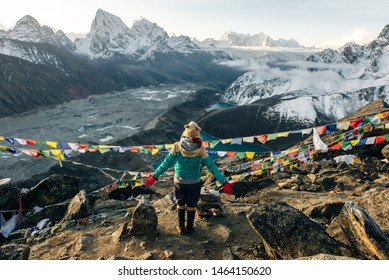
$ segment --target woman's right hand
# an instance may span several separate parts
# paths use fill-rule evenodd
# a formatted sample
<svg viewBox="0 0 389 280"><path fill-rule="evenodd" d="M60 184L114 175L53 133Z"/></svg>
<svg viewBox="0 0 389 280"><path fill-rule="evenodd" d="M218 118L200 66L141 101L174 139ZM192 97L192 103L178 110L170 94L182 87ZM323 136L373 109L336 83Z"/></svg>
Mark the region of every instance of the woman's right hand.
<svg viewBox="0 0 389 280"><path fill-rule="evenodd" d="M144 182L144 186L149 187L155 183L156 182L156 178L152 176L150 177Z"/></svg>

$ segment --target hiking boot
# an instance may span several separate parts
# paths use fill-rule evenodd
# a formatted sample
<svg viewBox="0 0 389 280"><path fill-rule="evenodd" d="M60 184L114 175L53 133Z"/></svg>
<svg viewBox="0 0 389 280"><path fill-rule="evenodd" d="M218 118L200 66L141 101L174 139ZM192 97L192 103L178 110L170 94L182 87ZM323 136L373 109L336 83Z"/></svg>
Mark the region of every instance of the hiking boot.
<svg viewBox="0 0 389 280"><path fill-rule="evenodd" d="M181 227L178 225L177 224L176 228L179 234L182 235L186 235L187 234L187 230L185 228Z"/></svg>
<svg viewBox="0 0 389 280"><path fill-rule="evenodd" d="M194 227L189 227L191 228L187 228L185 232L185 234L190 235L194 233L196 232L194 231L196 231Z"/></svg>
<svg viewBox="0 0 389 280"><path fill-rule="evenodd" d="M187 234L192 234L194 232L194 228L195 212L197 211L193 210L191 211L187 211L187 221L186 228Z"/></svg>

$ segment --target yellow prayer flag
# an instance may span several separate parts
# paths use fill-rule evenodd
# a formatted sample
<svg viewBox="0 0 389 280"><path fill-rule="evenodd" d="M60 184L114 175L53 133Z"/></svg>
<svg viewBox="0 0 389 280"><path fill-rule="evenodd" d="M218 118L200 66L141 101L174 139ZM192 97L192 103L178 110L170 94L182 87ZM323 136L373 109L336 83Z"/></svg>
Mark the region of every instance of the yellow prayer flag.
<svg viewBox="0 0 389 280"><path fill-rule="evenodd" d="M50 150L50 151L52 155L60 160L65 160L64 156L63 155L61 150L60 149L56 149L54 150Z"/></svg>
<svg viewBox="0 0 389 280"><path fill-rule="evenodd" d="M350 142L352 146L356 146L358 144L359 140L351 140Z"/></svg>
<svg viewBox="0 0 389 280"><path fill-rule="evenodd" d="M47 146L54 148L55 150L58 146L57 147L57 142L50 141L46 141L46 145L49 145Z"/></svg>
<svg viewBox="0 0 389 280"><path fill-rule="evenodd" d="M174 145L175 144L165 144L165 149L173 149Z"/></svg>
<svg viewBox="0 0 389 280"><path fill-rule="evenodd" d="M55 232L61 228L62 224L57 224L53 226L50 231L51 234L55 233Z"/></svg>
<svg viewBox="0 0 389 280"><path fill-rule="evenodd" d="M255 175L262 175L262 170L257 170L255 173Z"/></svg>
<svg viewBox="0 0 389 280"><path fill-rule="evenodd" d="M372 126L370 125L364 127L364 132L368 132L372 130Z"/></svg>
<svg viewBox="0 0 389 280"><path fill-rule="evenodd" d="M247 152L245 153L247 158L249 159L253 159L254 158L255 152Z"/></svg>
<svg viewBox="0 0 389 280"><path fill-rule="evenodd" d="M110 147L111 146L103 145L98 145L98 148L101 149L109 149Z"/></svg>
<svg viewBox="0 0 389 280"><path fill-rule="evenodd" d="M153 154L151 155L156 155L159 151L157 148L153 148L151 153Z"/></svg>
<svg viewBox="0 0 389 280"><path fill-rule="evenodd" d="M386 123L385 125L385 129L389 129L389 123Z"/></svg>
<svg viewBox="0 0 389 280"><path fill-rule="evenodd" d="M232 142L232 138L228 139L221 139L221 141L223 144L230 143Z"/></svg>
<svg viewBox="0 0 389 280"><path fill-rule="evenodd" d="M288 137L288 136L290 132L279 132L277 135L277 137Z"/></svg>
<svg viewBox="0 0 389 280"><path fill-rule="evenodd" d="M138 187L143 185L144 181L142 180L136 180L134 183L133 187Z"/></svg>
<svg viewBox="0 0 389 280"><path fill-rule="evenodd" d="M0 141L4 141L6 139L2 136L0 136Z"/></svg>

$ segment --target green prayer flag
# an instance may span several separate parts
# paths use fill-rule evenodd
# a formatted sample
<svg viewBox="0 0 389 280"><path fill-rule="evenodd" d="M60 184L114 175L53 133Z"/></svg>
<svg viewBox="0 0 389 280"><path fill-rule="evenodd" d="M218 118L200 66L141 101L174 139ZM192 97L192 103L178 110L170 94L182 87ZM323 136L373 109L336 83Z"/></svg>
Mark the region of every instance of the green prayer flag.
<svg viewBox="0 0 389 280"><path fill-rule="evenodd" d="M245 152L236 152L235 156L237 157L235 158L241 159L245 158Z"/></svg>

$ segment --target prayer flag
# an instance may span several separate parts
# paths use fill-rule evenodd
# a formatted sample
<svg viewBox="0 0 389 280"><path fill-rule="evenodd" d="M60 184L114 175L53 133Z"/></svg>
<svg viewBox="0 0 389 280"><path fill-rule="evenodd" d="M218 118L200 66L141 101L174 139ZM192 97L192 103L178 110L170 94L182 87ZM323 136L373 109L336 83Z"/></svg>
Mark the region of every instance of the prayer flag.
<svg viewBox="0 0 389 280"><path fill-rule="evenodd" d="M246 152L246 157L249 159L253 159L255 155L255 152Z"/></svg>
<svg viewBox="0 0 389 280"><path fill-rule="evenodd" d="M281 133L277 133L277 137L288 137L290 132L279 132Z"/></svg>
<svg viewBox="0 0 389 280"><path fill-rule="evenodd" d="M27 143L25 139L15 138L13 139L19 143L19 144L23 145L27 145Z"/></svg>
<svg viewBox="0 0 389 280"><path fill-rule="evenodd" d="M249 143L253 143L254 141L254 136L250 136L252 137L245 137L244 136L243 141Z"/></svg>
<svg viewBox="0 0 389 280"><path fill-rule="evenodd" d="M358 127L359 124L363 122L363 118L357 118L359 119L351 120L350 121L350 126L354 128Z"/></svg>
<svg viewBox="0 0 389 280"><path fill-rule="evenodd" d="M228 139L221 139L220 141L224 144L231 143L232 142L232 138Z"/></svg>
<svg viewBox="0 0 389 280"><path fill-rule="evenodd" d="M377 136L376 139L376 144L380 144L384 143L384 137L382 134L381 136Z"/></svg>
<svg viewBox="0 0 389 280"><path fill-rule="evenodd" d="M236 144L237 145L241 145L242 143L242 138L236 138L232 139L231 145Z"/></svg>
<svg viewBox="0 0 389 280"><path fill-rule="evenodd" d="M27 139L26 142L27 145L36 145L37 144L35 140L29 139Z"/></svg>
<svg viewBox="0 0 389 280"><path fill-rule="evenodd" d="M305 129L301 130L301 131L303 137L306 133L307 135L311 134L312 130L312 128L308 128L310 129Z"/></svg>
<svg viewBox="0 0 389 280"><path fill-rule="evenodd" d="M349 121L344 121L346 122L337 123L337 129L344 130L348 130L350 124Z"/></svg>
<svg viewBox="0 0 389 280"><path fill-rule="evenodd" d="M50 151L52 155L60 160L64 160L65 159L63 155L61 150L59 149L52 149L54 150L50 150Z"/></svg>
<svg viewBox="0 0 389 280"><path fill-rule="evenodd" d="M370 137L366 139L365 145L371 145L375 144L376 137Z"/></svg>
<svg viewBox="0 0 389 280"><path fill-rule="evenodd" d="M46 141L46 145L52 148L56 149L57 147L57 142L50 141Z"/></svg>
<svg viewBox="0 0 389 280"><path fill-rule="evenodd" d="M267 141L273 140L277 139L277 133L272 133L274 134L269 134L267 138Z"/></svg>
<svg viewBox="0 0 389 280"><path fill-rule="evenodd" d="M268 136L265 134L263 135L255 136L259 142L262 142L260 143L265 144L267 141Z"/></svg>
<svg viewBox="0 0 389 280"><path fill-rule="evenodd" d="M207 142L209 143L209 147L212 148L214 148L218 143L219 145L220 140L214 140Z"/></svg>
<svg viewBox="0 0 389 280"><path fill-rule="evenodd" d="M219 157L224 157L227 153L228 152L222 151L218 151L217 154Z"/></svg>

